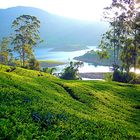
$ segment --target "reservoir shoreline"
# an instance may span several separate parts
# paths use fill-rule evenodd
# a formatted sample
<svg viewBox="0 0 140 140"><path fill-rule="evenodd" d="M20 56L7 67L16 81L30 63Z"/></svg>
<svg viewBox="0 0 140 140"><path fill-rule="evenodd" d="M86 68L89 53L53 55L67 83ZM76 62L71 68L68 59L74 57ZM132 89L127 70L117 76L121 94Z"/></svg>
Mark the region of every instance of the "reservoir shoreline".
<svg viewBox="0 0 140 140"><path fill-rule="evenodd" d="M106 74L111 73L113 72L89 72L85 73L80 73L80 76L83 78L87 78L92 80L92 79L96 80L94 79L104 79L105 75Z"/></svg>

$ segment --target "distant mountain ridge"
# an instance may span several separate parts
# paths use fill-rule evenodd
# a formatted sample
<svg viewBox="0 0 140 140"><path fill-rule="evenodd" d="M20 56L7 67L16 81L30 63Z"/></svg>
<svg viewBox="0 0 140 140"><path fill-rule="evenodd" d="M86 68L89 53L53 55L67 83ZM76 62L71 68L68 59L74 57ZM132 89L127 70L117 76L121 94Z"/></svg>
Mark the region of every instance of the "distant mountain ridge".
<svg viewBox="0 0 140 140"><path fill-rule="evenodd" d="M104 23L98 22L90 22L72 19L67 18L55 15L48 13L47 12L40 9L29 7L11 7L13 8L4 9L0 9L0 39L5 36L7 36L12 33L11 25L13 20L17 17L23 14L28 14L36 16L41 22L40 34L41 34L42 39L46 41L47 43L46 45L45 43L41 46L45 47L45 46L49 47L60 48L65 46L78 45L98 45L99 41L101 37L101 34L105 32L108 26Z"/></svg>

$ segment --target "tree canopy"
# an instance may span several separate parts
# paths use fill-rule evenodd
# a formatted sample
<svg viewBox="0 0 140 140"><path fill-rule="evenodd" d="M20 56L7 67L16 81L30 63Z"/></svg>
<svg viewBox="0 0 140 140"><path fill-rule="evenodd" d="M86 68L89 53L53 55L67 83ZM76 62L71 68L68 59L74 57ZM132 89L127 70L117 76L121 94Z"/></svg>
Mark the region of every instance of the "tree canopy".
<svg viewBox="0 0 140 140"><path fill-rule="evenodd" d="M12 28L14 29L14 33L12 43L14 46L14 51L18 53L20 57L21 66L25 67L25 62L33 57L34 57L33 52L33 47L36 47L41 40L40 41L39 30L40 26L40 22L35 16L27 15L21 15L14 20L12 24Z"/></svg>
<svg viewBox="0 0 140 140"><path fill-rule="evenodd" d="M136 5L136 2L133 0L112 0L112 4L108 7L105 8L105 12L104 13L105 17L104 17L110 24L110 28L103 36L100 44L99 47L102 51L99 53L102 58L102 54L106 54L105 56L109 56L106 53L109 49L113 50L114 59L113 62L113 66L123 67L128 74L129 72L131 67L134 67L135 70L138 66L139 68L140 51L140 13Z"/></svg>

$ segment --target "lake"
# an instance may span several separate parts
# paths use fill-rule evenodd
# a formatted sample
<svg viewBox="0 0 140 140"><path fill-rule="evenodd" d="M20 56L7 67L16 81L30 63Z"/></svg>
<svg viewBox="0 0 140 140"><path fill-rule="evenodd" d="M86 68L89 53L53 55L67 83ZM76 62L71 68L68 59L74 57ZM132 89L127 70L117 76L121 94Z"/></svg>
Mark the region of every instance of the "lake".
<svg viewBox="0 0 140 140"><path fill-rule="evenodd" d="M55 60L65 62L73 61L73 58L79 56L80 56L93 49L96 49L96 46L89 46L88 49L76 51L67 52L61 51L53 51L53 49L51 48L39 48L35 49L35 54L37 59L40 60Z"/></svg>
<svg viewBox="0 0 140 140"><path fill-rule="evenodd" d="M75 61L77 61L72 58L80 56L93 49L96 50L97 50L97 47L95 46L88 46L87 45L88 49L76 51L67 52L59 51L52 51L52 49L50 48L37 48L35 51L36 58L39 60L53 60L65 62ZM84 66L80 68L79 67L79 71L80 73L95 72L110 72L110 70L108 66L94 66L94 65L90 63L85 63L84 61ZM63 68L64 69L65 68L67 64L64 65L56 66L57 70L57 72L61 72Z"/></svg>

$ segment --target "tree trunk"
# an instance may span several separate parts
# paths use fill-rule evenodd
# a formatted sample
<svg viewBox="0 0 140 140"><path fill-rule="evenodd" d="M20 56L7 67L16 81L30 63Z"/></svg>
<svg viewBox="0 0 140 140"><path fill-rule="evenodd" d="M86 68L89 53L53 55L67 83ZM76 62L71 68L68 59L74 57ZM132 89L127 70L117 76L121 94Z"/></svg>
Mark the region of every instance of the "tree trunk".
<svg viewBox="0 0 140 140"><path fill-rule="evenodd" d="M116 51L115 48L116 50L115 45L116 45L115 40L115 26L116 28L115 23L116 21L114 17L114 32L113 39L114 51L114 65L116 65Z"/></svg>
<svg viewBox="0 0 140 140"><path fill-rule="evenodd" d="M135 33L134 46L134 65L133 63L134 67L134 74L136 71L136 67L137 55L137 49L136 36L136 31L135 29Z"/></svg>
<svg viewBox="0 0 140 140"><path fill-rule="evenodd" d="M22 51L22 65L24 68L25 64L25 51L23 46Z"/></svg>

